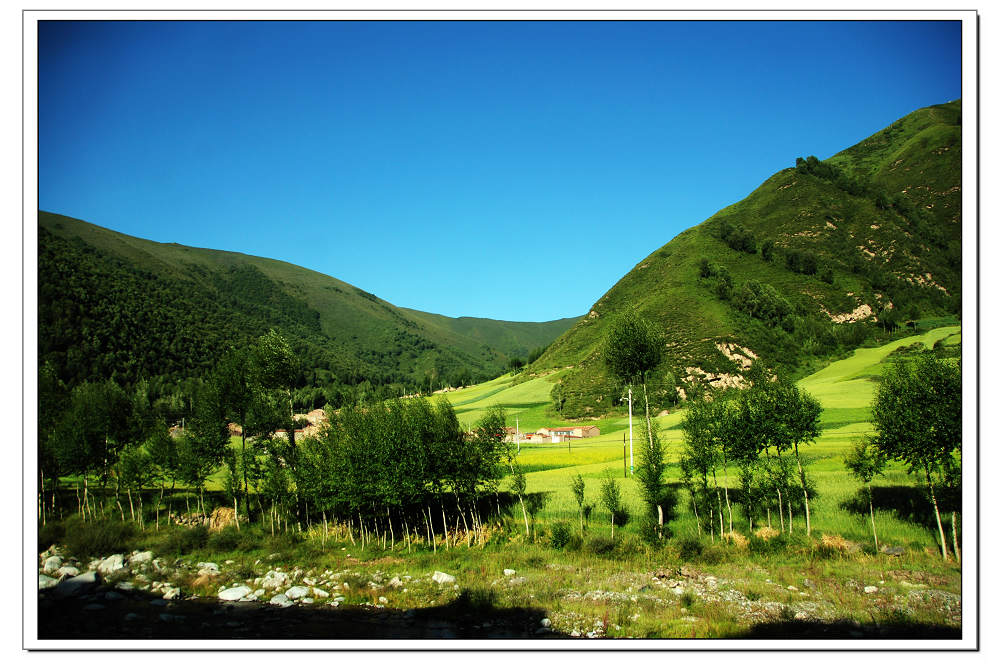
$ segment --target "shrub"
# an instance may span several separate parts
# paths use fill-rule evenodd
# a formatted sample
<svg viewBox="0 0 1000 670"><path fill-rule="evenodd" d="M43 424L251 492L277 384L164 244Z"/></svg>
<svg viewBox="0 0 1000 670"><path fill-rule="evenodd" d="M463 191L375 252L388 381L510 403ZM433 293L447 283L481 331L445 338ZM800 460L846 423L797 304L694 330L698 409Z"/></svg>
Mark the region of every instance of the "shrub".
<svg viewBox="0 0 1000 670"><path fill-rule="evenodd" d="M563 549L570 541L572 534L570 527L566 522L558 522L551 527L551 545L557 549Z"/></svg>
<svg viewBox="0 0 1000 670"><path fill-rule="evenodd" d="M211 550L222 552L230 552L236 550L239 546L242 538L240 532L236 530L235 526L226 526L226 527L208 537L207 545Z"/></svg>
<svg viewBox="0 0 1000 670"><path fill-rule="evenodd" d="M771 527L766 526L758 529L754 534L755 536L763 541L767 542L780 535L779 531Z"/></svg>
<svg viewBox="0 0 1000 670"><path fill-rule="evenodd" d="M612 553L617 545L617 542L614 541L607 537L600 536L591 538L587 544L587 548L590 553L597 555L607 555Z"/></svg>
<svg viewBox="0 0 1000 670"><path fill-rule="evenodd" d="M643 542L654 548L661 548L672 535L669 525L665 523L661 528L656 520L648 517L643 517L639 529L639 535Z"/></svg>
<svg viewBox="0 0 1000 670"><path fill-rule="evenodd" d="M47 549L54 544L58 544L62 542L65 534L65 528L63 524L59 522L50 522L39 528L38 535L38 551L41 552Z"/></svg>
<svg viewBox="0 0 1000 670"><path fill-rule="evenodd" d="M679 556L681 560L689 560L701 555L704 548L700 539L696 538L684 538L679 543Z"/></svg>
<svg viewBox="0 0 1000 670"><path fill-rule="evenodd" d="M191 527L172 530L160 544L159 553L175 555L182 555L207 546L209 532L205 526L198 525Z"/></svg>
<svg viewBox="0 0 1000 670"><path fill-rule="evenodd" d="M129 543L135 534L135 529L131 524L110 520L94 523L78 522L69 524L65 530L64 542L72 554L78 557L90 556L94 557L123 552L129 548Z"/></svg>

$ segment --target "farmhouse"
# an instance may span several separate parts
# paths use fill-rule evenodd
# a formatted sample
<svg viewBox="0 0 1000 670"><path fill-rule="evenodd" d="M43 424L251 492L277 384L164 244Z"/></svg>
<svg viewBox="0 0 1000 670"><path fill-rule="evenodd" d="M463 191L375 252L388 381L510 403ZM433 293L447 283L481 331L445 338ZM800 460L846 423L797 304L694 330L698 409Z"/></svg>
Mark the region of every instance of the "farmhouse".
<svg viewBox="0 0 1000 670"><path fill-rule="evenodd" d="M600 435L600 431L598 427L594 425L576 426L549 428L545 427L537 429L538 434L551 436L555 442L560 438L579 438L594 437Z"/></svg>

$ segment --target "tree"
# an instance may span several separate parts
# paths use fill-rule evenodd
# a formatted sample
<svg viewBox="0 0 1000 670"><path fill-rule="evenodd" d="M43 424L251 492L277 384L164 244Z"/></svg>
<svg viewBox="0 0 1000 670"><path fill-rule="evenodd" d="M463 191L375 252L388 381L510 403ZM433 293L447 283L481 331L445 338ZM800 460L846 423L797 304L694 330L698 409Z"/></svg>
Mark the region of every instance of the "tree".
<svg viewBox="0 0 1000 670"><path fill-rule="evenodd" d="M822 410L820 403L809 393L800 389L793 382L781 381L777 385L775 390L778 396L776 417L783 423L782 430L785 438L776 445L779 454L791 444L796 462L804 501L807 535L811 535L811 526L809 500L809 489L799 450L800 446L814 442L820 433L820 417Z"/></svg>
<svg viewBox="0 0 1000 670"><path fill-rule="evenodd" d="M870 516L876 553L879 547L875 519L873 509L873 502L871 486L871 480L883 473L887 460L884 454L874 446L870 438L864 438L855 442L852 449L844 459L845 466L850 472L853 477L864 484L868 492Z"/></svg>
<svg viewBox="0 0 1000 670"><path fill-rule="evenodd" d="M571 489L579 508L581 528L581 536L584 531L584 518L583 511L585 488L585 484L581 475L577 474L571 481Z"/></svg>
<svg viewBox="0 0 1000 670"><path fill-rule="evenodd" d="M887 458L907 463L908 473L922 475L933 507L938 527L943 558L948 559L946 543L935 486L935 479L940 484L945 477L948 469L961 451L961 373L958 366L938 359L932 352L919 355L913 362L901 358L886 369L872 404L872 419L876 432L872 439L873 443Z"/></svg>
<svg viewBox="0 0 1000 670"><path fill-rule="evenodd" d="M614 539L615 514L621 509L621 493L620 488L609 469L605 473L605 478L602 483L601 494L601 500L604 507L608 510L611 520L611 538Z"/></svg>
<svg viewBox="0 0 1000 670"><path fill-rule="evenodd" d="M665 452L661 442L659 434L654 432L644 444L639 456L639 463L636 474L640 489L640 494L646 506L650 518L657 523L657 535L661 540L663 536L664 508L667 504L667 490L663 481L663 477L666 466L664 460Z"/></svg>
<svg viewBox="0 0 1000 670"><path fill-rule="evenodd" d="M604 345L603 353L605 362L610 372L628 385L640 380L643 390L647 433L650 449L652 449L653 432L651 422L646 381L649 373L659 365L663 358L665 343L664 337L658 328L650 322L639 317L633 311L628 311L613 323Z"/></svg>

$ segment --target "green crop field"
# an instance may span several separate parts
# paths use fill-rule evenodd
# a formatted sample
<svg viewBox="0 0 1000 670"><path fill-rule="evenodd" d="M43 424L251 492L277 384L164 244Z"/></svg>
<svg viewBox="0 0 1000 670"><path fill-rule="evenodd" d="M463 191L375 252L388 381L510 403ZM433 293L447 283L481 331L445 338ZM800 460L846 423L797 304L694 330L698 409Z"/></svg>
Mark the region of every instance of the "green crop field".
<svg viewBox="0 0 1000 670"><path fill-rule="evenodd" d="M803 448L807 470L815 478L819 493L812 511L814 529L866 542L870 536L866 519L843 511L841 504L855 495L859 486L844 470L843 456L854 440L870 430L869 409L879 372L892 352L919 343L930 349L937 341L952 345L960 342L960 326L947 326L874 348L862 348L800 381L798 385L815 396L825 409L820 419L823 431L816 443ZM623 450L623 435L627 443L627 418L615 417L587 422L601 426L601 435L564 444L522 446L518 460L527 475L528 491L545 493L546 503L538 518L543 526L562 520L575 520L578 510L570 489L570 479L580 473L586 484L586 502L596 507L590 522L595 526L607 525L607 520L597 506L600 483L608 471L619 481L626 505L636 513L641 505L634 479L626 477L627 449ZM472 424L492 404L505 408L511 425L515 416L520 418L521 430L533 430L542 425L571 425L577 423L554 419L546 410L552 375L515 385L510 375L448 394L462 422ZM888 512L877 513L880 535L886 542L934 546L932 530L900 519ZM679 426L684 410L654 419L667 450L667 482L678 482L680 475L678 464L683 439ZM907 485L911 481L901 466L893 465L875 485ZM693 520L688 509L680 503L674 534L695 533ZM635 405L633 453L639 450L641 405ZM729 485L738 486L736 475L731 471Z"/></svg>

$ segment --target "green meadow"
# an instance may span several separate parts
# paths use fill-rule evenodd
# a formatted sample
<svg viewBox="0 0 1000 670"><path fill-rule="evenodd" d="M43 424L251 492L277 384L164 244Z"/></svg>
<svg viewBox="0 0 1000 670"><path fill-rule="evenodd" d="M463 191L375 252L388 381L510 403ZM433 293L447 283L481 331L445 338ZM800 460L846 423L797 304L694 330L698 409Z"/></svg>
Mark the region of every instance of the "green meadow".
<svg viewBox="0 0 1000 670"><path fill-rule="evenodd" d="M592 424L600 426L601 436L552 445L522 445L518 460L527 475L528 493L543 493L546 502L537 519L541 530L561 520L575 521L579 510L570 489L571 478L580 473L586 483L585 503L594 507L589 523L593 529L610 526L598 503L600 484L609 471L619 483L626 506L635 514L640 510L639 492L633 478L626 476L628 461L628 419L622 416L586 421L559 420L547 411L553 380L561 371L519 383L510 374L489 382L447 394L463 424L473 424L490 405L500 405L506 412L511 426L516 416L523 432L545 426ZM821 417L822 433L817 441L803 448L805 466L820 492L812 507L812 524L815 532L837 534L861 543L871 542L867 517L850 514L841 505L855 496L860 487L845 471L843 457L854 441L871 430L869 410L880 372L895 351L919 344L931 349L938 342L950 345L960 344L960 326L948 326L896 340L881 347L857 349L851 357L835 362L800 381L799 386L815 396L825 409ZM881 543L935 547L935 537L931 529L902 519L887 510L875 512ZM680 482L679 461L683 439L679 426L684 410L653 418L667 451L667 482ZM682 493L671 528L677 536L696 533L693 517ZM892 463L884 476L875 480L873 486L904 486L913 483L903 467ZM642 405L637 403L633 420L633 457L638 459ZM739 486L735 473L730 471L729 486Z"/></svg>

